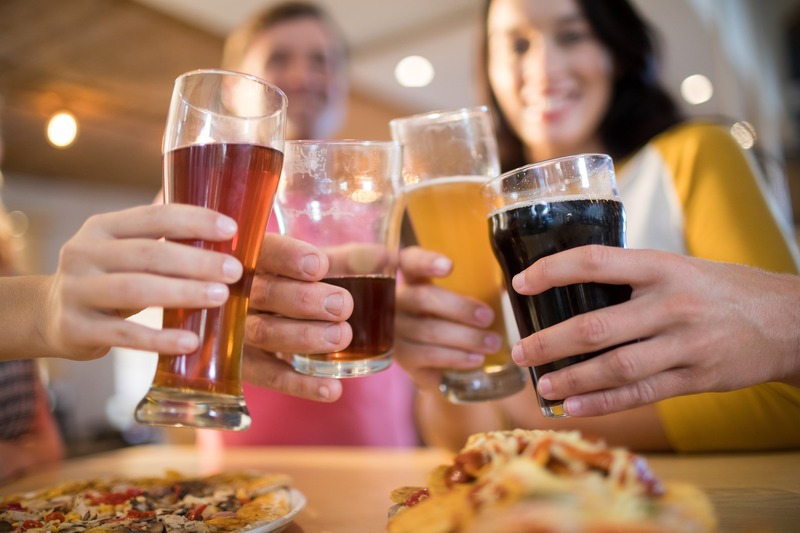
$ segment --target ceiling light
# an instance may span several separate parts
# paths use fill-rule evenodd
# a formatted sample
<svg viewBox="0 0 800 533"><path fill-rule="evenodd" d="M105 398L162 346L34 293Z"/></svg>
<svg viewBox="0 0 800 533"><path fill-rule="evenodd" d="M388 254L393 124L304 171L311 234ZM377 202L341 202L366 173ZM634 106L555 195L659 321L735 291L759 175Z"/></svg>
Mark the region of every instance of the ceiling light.
<svg viewBox="0 0 800 533"><path fill-rule="evenodd" d="M696 74L685 78L681 84L681 94L685 101L691 104L696 105L704 103L710 100L713 94L713 86L710 80L705 76L701 74Z"/></svg>
<svg viewBox="0 0 800 533"><path fill-rule="evenodd" d="M427 58L420 56L407 56L398 62L394 70L395 77L399 84L404 87L424 87L430 84L433 79L435 74L433 66Z"/></svg>
<svg viewBox="0 0 800 533"><path fill-rule="evenodd" d="M78 134L78 126L76 117L72 113L65 111L57 113L51 117L48 123L46 132L49 142L53 145L60 148L66 147L73 143Z"/></svg>

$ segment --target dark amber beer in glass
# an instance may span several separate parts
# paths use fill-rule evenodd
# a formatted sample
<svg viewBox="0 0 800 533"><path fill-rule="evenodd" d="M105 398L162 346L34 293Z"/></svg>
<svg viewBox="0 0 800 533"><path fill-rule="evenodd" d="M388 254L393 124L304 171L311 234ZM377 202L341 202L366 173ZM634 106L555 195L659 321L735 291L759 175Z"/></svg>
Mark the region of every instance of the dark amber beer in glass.
<svg viewBox="0 0 800 533"><path fill-rule="evenodd" d="M148 392L138 405L135 414L136 421L144 424L237 430L248 428L250 421L242 390L242 362L245 322L253 276L282 168L287 98L278 88L254 76L222 70L199 70L183 74L175 81L163 142L163 182L165 202L194 205L214 210L233 218L238 223L238 233L230 240L221 242L179 241L183 244L235 256L243 265L243 278L230 286L230 297L221 307L206 309L164 309L163 328L193 331L200 338L199 348L192 353L159 354L155 376Z"/></svg>
<svg viewBox="0 0 800 533"><path fill-rule="evenodd" d="M165 176L169 183L165 189L169 195L168 202L199 205L219 211L237 221L239 232L232 241L191 243L196 246L232 255L241 261L244 267L243 276L237 283L230 285L230 297L223 307L208 309L164 309L163 327L191 330L198 334L201 344L196 352L178 355L160 355L153 387L165 392L191 395L208 393L235 396L241 392L241 353L243 346L244 324L257 256L279 178L283 154L269 147L238 144L228 145L219 143L184 147L165 154Z"/></svg>

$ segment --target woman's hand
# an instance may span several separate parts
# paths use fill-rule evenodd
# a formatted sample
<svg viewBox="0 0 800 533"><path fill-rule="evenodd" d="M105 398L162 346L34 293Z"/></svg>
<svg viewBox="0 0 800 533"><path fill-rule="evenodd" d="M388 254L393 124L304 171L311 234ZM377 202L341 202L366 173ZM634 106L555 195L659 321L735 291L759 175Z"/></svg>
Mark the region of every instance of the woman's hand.
<svg viewBox="0 0 800 533"><path fill-rule="evenodd" d="M631 301L581 315L522 339L512 351L516 363L526 366L540 365L574 355L619 346L593 359L548 374L539 381L539 393L550 399L566 398L565 408L571 416L599 415L623 410L675 396L708 391L728 391L768 381L783 381L800 386L800 277L770 273L743 266L719 263L657 251L587 246L545 257L514 278L513 289L522 294L538 294L550 288L584 282L632 285Z"/></svg>
<svg viewBox="0 0 800 533"><path fill-rule="evenodd" d="M502 340L498 335L486 329L495 319L492 309L480 301L460 295L432 284L432 279L447 276L452 268L452 263L446 256L416 247L401 250L400 265L403 280L398 290L397 307L395 359L406 370L421 389L438 393L442 372L447 369L471 369L479 367L483 363L485 354L493 353L500 347Z"/></svg>
<svg viewBox="0 0 800 533"><path fill-rule="evenodd" d="M229 293L227 284L237 281L242 275L242 265L234 257L170 241L175 240L195 240L222 241L231 239L237 231L236 222L209 209L175 204L144 206L93 216L87 220L77 233L62 247L57 271L53 277L35 277L43 296L38 316L31 320L45 346L31 343L31 356L48 355L83 360L98 358L114 346L164 353L181 353L194 351L200 341L195 333L178 330L157 330L123 319L149 306L168 307L217 307L227 300Z"/></svg>

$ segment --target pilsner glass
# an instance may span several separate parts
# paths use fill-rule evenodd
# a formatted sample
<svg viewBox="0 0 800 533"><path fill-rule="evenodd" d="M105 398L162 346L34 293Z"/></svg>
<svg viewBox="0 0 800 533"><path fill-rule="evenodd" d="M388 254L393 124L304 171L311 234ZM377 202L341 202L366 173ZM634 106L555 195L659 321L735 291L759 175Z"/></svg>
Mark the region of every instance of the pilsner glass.
<svg viewBox="0 0 800 533"><path fill-rule="evenodd" d="M390 124L393 138L402 144L404 193L408 214L416 240L421 247L447 255L454 263L450 276L434 279L434 284L481 301L493 309L495 316L491 329L504 339L498 352L487 355L483 367L473 370L451 370L444 372L440 387L443 394L454 403L483 401L504 397L521 390L524 385L524 374L511 360L503 308L504 289L502 274L491 252L485 218L485 204L479 190L487 181L500 173L496 141L487 107L439 111L392 120Z"/></svg>
<svg viewBox="0 0 800 533"><path fill-rule="evenodd" d="M253 76L220 70L198 70L181 75L175 82L163 143L163 181L165 202L191 204L214 209L236 220L239 231L232 240L223 242L190 241L185 244L233 255L243 263L243 277L230 287L230 297L222 307L209 309L164 309L163 327L193 330L200 337L200 345L195 352L175 355L160 354L155 376L147 394L137 407L135 417L138 422L147 424L241 430L249 427L250 419L243 397L241 376L244 329L252 281L282 164L287 98L278 88Z"/></svg>
<svg viewBox="0 0 800 533"><path fill-rule="evenodd" d="M492 248L504 272L506 283L510 288L512 278L540 258L571 248L590 244L625 247L625 212L617 193L613 163L609 156L601 154L580 154L528 165L499 176L484 186L483 192L489 207L489 221ZM539 295L529 296L510 291L511 304L520 334L523 338L581 313L627 301L631 295L630 286L586 283L553 288ZM551 363L529 368L535 389L542 375L599 355L603 351L573 356ZM566 417L561 400L548 400L537 395L542 415L549 417Z"/></svg>
<svg viewBox="0 0 800 533"><path fill-rule="evenodd" d="M304 374L341 378L365 376L386 369L391 365L394 346L395 293L402 208L400 177L400 150L397 143L386 141L309 141L287 141L283 171L275 203L275 211L281 233L314 244L328 255L330 265L327 277L321 281L347 289L353 297L354 309L348 321L352 329L353 338L349 346L339 352L310 354L296 353L288 355L295 369Z"/></svg>

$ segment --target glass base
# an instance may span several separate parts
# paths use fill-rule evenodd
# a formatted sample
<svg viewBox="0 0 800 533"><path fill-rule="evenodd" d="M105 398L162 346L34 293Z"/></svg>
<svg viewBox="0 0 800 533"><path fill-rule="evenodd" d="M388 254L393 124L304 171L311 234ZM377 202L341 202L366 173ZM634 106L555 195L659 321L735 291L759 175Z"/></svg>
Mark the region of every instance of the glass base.
<svg viewBox="0 0 800 533"><path fill-rule="evenodd" d="M546 405L540 402L540 408L542 415L548 418L565 418L569 416L565 411L563 407L563 402L557 401L548 401Z"/></svg>
<svg viewBox="0 0 800 533"><path fill-rule="evenodd" d="M502 398L516 393L523 389L526 381L525 375L521 369L515 365L466 371L448 372L443 375L439 388L443 395L452 403L469 403L480 402Z"/></svg>
<svg viewBox="0 0 800 533"><path fill-rule="evenodd" d="M292 354L291 361L294 369L301 373L314 376L340 378L362 377L386 370L392 363L391 353L366 359L349 361L345 360L322 360L299 354Z"/></svg>
<svg viewBox="0 0 800 533"><path fill-rule="evenodd" d="M252 421L242 396L188 392L182 389L152 387L139 403L135 412L136 422L149 425L218 429L239 431L247 429Z"/></svg>

